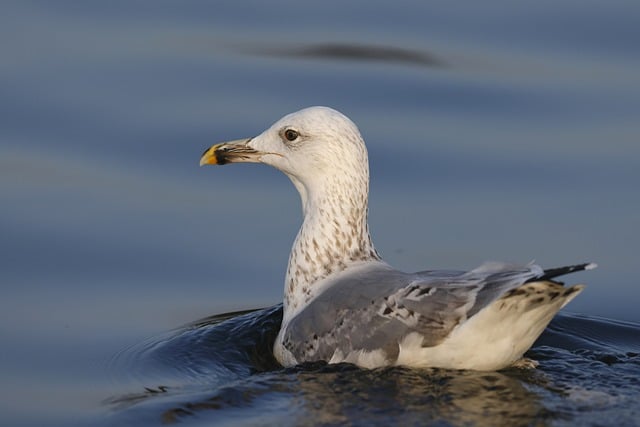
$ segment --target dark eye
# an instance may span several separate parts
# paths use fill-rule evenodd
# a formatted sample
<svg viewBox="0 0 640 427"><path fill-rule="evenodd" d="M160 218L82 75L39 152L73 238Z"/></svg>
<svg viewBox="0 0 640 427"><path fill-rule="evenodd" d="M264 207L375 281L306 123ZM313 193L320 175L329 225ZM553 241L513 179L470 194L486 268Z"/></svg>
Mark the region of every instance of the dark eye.
<svg viewBox="0 0 640 427"><path fill-rule="evenodd" d="M299 137L299 133L296 131L292 129L286 129L284 133L285 138L289 141L293 141L297 139Z"/></svg>

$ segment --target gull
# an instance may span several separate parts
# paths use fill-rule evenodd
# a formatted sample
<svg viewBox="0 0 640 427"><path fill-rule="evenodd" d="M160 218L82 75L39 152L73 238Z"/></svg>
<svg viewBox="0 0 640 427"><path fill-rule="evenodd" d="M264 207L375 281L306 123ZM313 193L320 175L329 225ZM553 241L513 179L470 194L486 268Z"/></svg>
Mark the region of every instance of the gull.
<svg viewBox="0 0 640 427"><path fill-rule="evenodd" d="M274 167L287 175L298 191L302 200L303 221L290 253L285 279L282 324L273 349L275 358L285 367L307 362L351 363L367 369L387 366L430 367L492 371L511 366L534 367L537 363L523 357L557 312L583 290L583 285L568 287L553 279L563 274L596 268L593 262L546 270L533 263L517 265L489 261L470 271L429 270L413 273L400 272L384 262L372 242L368 224L369 165L365 143L356 125L342 113L327 107L310 107L285 116L258 136L216 144L204 151L199 165L221 165L240 162L262 163Z"/></svg>

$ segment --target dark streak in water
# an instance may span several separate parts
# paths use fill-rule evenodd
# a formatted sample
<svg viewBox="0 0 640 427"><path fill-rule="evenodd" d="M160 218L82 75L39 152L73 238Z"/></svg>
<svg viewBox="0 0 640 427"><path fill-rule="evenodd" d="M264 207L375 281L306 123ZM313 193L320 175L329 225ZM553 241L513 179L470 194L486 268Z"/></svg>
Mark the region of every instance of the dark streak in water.
<svg viewBox="0 0 640 427"><path fill-rule="evenodd" d="M435 55L425 52L396 47L341 43L322 43L299 46L278 47L266 46L249 46L237 47L236 50L246 53L260 55L279 57L344 60L355 61L370 61L434 67L442 67L446 64Z"/></svg>

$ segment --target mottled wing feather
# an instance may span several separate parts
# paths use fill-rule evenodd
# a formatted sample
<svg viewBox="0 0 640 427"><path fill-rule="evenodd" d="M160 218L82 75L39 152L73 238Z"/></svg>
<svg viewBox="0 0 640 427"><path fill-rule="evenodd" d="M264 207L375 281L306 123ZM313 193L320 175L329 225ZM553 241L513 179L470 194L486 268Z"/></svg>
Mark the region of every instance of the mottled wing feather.
<svg viewBox="0 0 640 427"><path fill-rule="evenodd" d="M315 299L305 309L292 319L283 337L283 344L299 362L331 359L336 350L345 355L358 350L370 351L382 349L388 359L395 360L399 351L398 343L411 332L422 334L424 347L434 346L442 342L456 326L462 323L508 291L519 286L543 271L537 266L514 267L501 264L487 264L469 272L430 271L408 274L387 268L369 270L362 274L343 277Z"/></svg>

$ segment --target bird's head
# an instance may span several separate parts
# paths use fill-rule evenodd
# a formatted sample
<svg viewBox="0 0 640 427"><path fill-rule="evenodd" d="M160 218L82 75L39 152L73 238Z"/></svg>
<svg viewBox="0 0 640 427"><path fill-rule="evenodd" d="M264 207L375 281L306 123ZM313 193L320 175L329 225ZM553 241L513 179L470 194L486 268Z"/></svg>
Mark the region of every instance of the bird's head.
<svg viewBox="0 0 640 427"><path fill-rule="evenodd" d="M262 163L275 167L288 175L300 190L300 184L308 189L327 181L351 182L341 178L352 175L362 177L368 183L368 166L367 153L363 140L357 127L351 120L339 112L327 107L310 107L284 116L262 133L255 137L216 144L206 150L200 160L200 164L222 165L228 163L247 162Z"/></svg>

